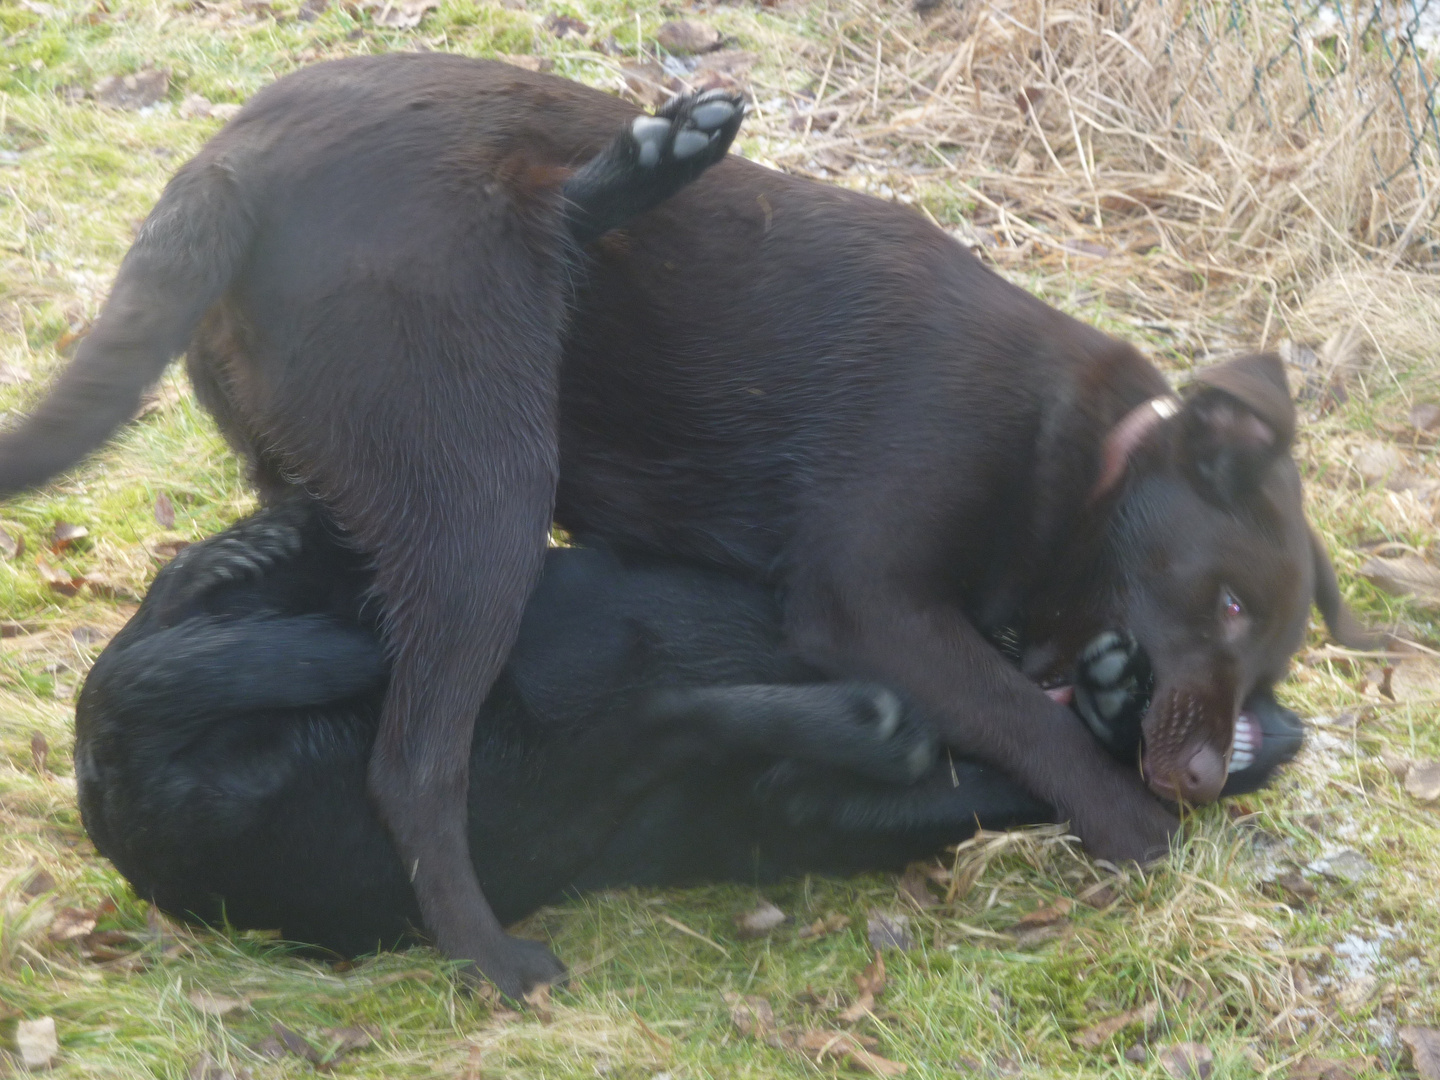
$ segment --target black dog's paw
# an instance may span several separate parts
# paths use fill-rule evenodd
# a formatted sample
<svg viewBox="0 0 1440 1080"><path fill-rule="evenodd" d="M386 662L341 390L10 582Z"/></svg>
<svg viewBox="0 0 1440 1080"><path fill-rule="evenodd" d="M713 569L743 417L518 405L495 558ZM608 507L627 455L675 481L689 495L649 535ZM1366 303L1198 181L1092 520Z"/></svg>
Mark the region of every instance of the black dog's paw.
<svg viewBox="0 0 1440 1080"><path fill-rule="evenodd" d="M184 617L191 605L216 588L233 583L258 577L277 564L297 556L303 547L305 526L310 515L306 509L287 504L271 509L263 509L222 533L186 547L157 576L146 600L151 615L163 625Z"/></svg>
<svg viewBox="0 0 1440 1080"><path fill-rule="evenodd" d="M262 511L217 537L191 546L179 555L196 590L212 588L222 584L258 577L278 563L293 557L301 550L303 539L300 527L283 514Z"/></svg>
<svg viewBox="0 0 1440 1080"><path fill-rule="evenodd" d="M1132 635L1124 631L1105 631L1090 642L1082 652L1076 668L1074 683L1074 707L1094 735L1114 756L1125 761L1133 761L1139 749L1142 724L1153 685L1153 677L1147 658Z"/></svg>
<svg viewBox="0 0 1440 1080"><path fill-rule="evenodd" d="M840 751L841 742L850 744L849 761L836 760L835 764L846 765L863 775L887 782L910 783L928 771L936 758L937 741L929 726L915 721L907 712L901 699L892 691L884 687L862 684L844 689L847 701L843 716L853 725L851 738L837 738L836 750Z"/></svg>
<svg viewBox="0 0 1440 1080"><path fill-rule="evenodd" d="M672 99L653 116L637 117L630 125L636 162L645 169L673 168L678 163L696 174L723 157L738 130L745 112L743 97L720 90L713 90L695 94L685 94Z"/></svg>

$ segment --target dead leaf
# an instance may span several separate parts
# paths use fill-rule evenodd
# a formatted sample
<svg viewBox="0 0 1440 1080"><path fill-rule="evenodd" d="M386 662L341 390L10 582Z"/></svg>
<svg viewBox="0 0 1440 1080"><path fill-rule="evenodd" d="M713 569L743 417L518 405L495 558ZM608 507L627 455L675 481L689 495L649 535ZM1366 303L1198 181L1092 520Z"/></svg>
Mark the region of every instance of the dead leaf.
<svg viewBox="0 0 1440 1080"><path fill-rule="evenodd" d="M553 1018L551 1006L551 985L542 982L525 994L523 999L526 1004L542 1024L548 1024Z"/></svg>
<svg viewBox="0 0 1440 1080"><path fill-rule="evenodd" d="M177 538L153 537L145 541L145 546L154 559L161 562L167 562L172 559L191 544L190 541Z"/></svg>
<svg viewBox="0 0 1440 1080"><path fill-rule="evenodd" d="M468 1050L466 1066L464 1070L460 1075L460 1080L485 1080L484 1061L484 1053L482 1047L472 1044Z"/></svg>
<svg viewBox="0 0 1440 1080"><path fill-rule="evenodd" d="M273 1023L272 1034L255 1047L256 1052L268 1057L282 1057L287 1053L312 1063L318 1073L331 1070L341 1058L352 1051L370 1046L376 1035L375 1029L365 1025L326 1029L319 1032L313 1041L279 1023Z"/></svg>
<svg viewBox="0 0 1440 1080"><path fill-rule="evenodd" d="M37 775L44 776L49 773L48 764L49 744L43 733L36 731L32 733L30 744L33 768Z"/></svg>
<svg viewBox="0 0 1440 1080"><path fill-rule="evenodd" d="M871 909L867 917L867 937L872 947L878 950L890 949L911 950L915 944L908 930L910 918L905 915L893 915Z"/></svg>
<svg viewBox="0 0 1440 1080"><path fill-rule="evenodd" d="M155 500L153 513L156 520L163 528L170 529L174 527L175 521L175 511L173 503L166 493L161 493Z"/></svg>
<svg viewBox="0 0 1440 1080"><path fill-rule="evenodd" d="M112 636L110 633L97 627L86 625L82 625L71 628L70 634L73 641L82 646L87 647L102 644Z"/></svg>
<svg viewBox="0 0 1440 1080"><path fill-rule="evenodd" d="M1304 1057L1289 1068L1286 1075L1287 1080L1355 1080L1357 1073L1365 1069L1367 1062L1363 1059L1340 1060L1310 1057Z"/></svg>
<svg viewBox="0 0 1440 1080"><path fill-rule="evenodd" d="M551 70L553 64L549 59L522 54L498 54L497 59L528 71L537 72L545 72Z"/></svg>
<svg viewBox="0 0 1440 1080"><path fill-rule="evenodd" d="M54 1063L59 1051L55 1020L47 1016L34 1020L21 1020L17 1026L15 1037L16 1050L25 1069L35 1071L49 1069Z"/></svg>
<svg viewBox="0 0 1440 1080"><path fill-rule="evenodd" d="M74 576L60 568L55 567L46 561L43 556L37 556L36 563L42 578L52 591L67 597L74 597L86 582L84 576Z"/></svg>
<svg viewBox="0 0 1440 1080"><path fill-rule="evenodd" d="M1408 471L1406 459L1394 445L1376 440L1367 440L1352 450L1351 457L1357 472L1368 486L1396 483Z"/></svg>
<svg viewBox="0 0 1440 1080"><path fill-rule="evenodd" d="M874 959L855 979L858 992L855 1001L839 1014L839 1019L846 1023L855 1023L873 1011L876 999L883 993L886 985L886 973L882 954L877 949Z"/></svg>
<svg viewBox="0 0 1440 1080"><path fill-rule="evenodd" d="M737 936L742 939L751 939L764 936L785 922L787 917L781 909L772 903L762 900L755 909L736 918Z"/></svg>
<svg viewBox="0 0 1440 1080"><path fill-rule="evenodd" d="M122 109L137 110L156 104L168 95L170 78L168 71L153 68L126 75L111 75L99 81L91 90L91 96L101 104Z"/></svg>
<svg viewBox="0 0 1440 1080"><path fill-rule="evenodd" d="M192 93L185 96L178 111L181 119L211 118L228 120L241 110L242 106L236 103L214 103L200 95ZM167 401L163 394L148 396L142 403L141 416L145 416L174 402ZM173 396L178 400L178 392Z"/></svg>
<svg viewBox="0 0 1440 1080"><path fill-rule="evenodd" d="M382 3L372 3L361 6L379 9L371 18L375 25L395 29L410 29L418 26L429 12L439 7L439 0L386 0Z"/></svg>
<svg viewBox="0 0 1440 1080"><path fill-rule="evenodd" d="M270 1056L284 1056L283 1051L318 1065L324 1059L319 1051L297 1032L279 1023L272 1023L272 1035L282 1054L274 1054Z"/></svg>
<svg viewBox="0 0 1440 1080"><path fill-rule="evenodd" d="M1206 1080L1213 1069L1213 1054L1210 1049L1202 1044L1190 1042L1183 1042L1164 1047L1160 1051L1158 1057L1159 1062L1166 1074L1176 1080Z"/></svg>
<svg viewBox="0 0 1440 1080"><path fill-rule="evenodd" d="M67 942L87 937L94 931L97 921L95 913L72 908L63 908L57 914L48 931L49 939L55 942Z"/></svg>
<svg viewBox="0 0 1440 1080"><path fill-rule="evenodd" d="M297 18L303 22L314 22L329 9L329 0L303 0L297 12Z"/></svg>
<svg viewBox="0 0 1440 1080"><path fill-rule="evenodd" d="M744 92L745 77L756 62L755 54L741 50L721 50L706 54L697 58L694 71L689 75L687 81L692 89L698 92L707 90L720 89L735 92Z"/></svg>
<svg viewBox="0 0 1440 1080"><path fill-rule="evenodd" d="M849 916L831 912L800 930L797 935L800 940L814 939L838 932L849 926L850 922Z"/></svg>
<svg viewBox="0 0 1440 1080"><path fill-rule="evenodd" d="M47 871L43 869L37 869L20 887L21 894L29 898L33 898L55 890L57 883L53 876Z"/></svg>
<svg viewBox="0 0 1440 1080"><path fill-rule="evenodd" d="M1380 751L1379 758L1382 765L1398 780L1403 781L1408 774L1412 765L1414 764L1412 760L1397 754L1387 748Z"/></svg>
<svg viewBox="0 0 1440 1080"><path fill-rule="evenodd" d="M8 559L17 559L24 553L25 545L24 537L17 532L13 533L4 527L0 527L0 555Z"/></svg>
<svg viewBox="0 0 1440 1080"><path fill-rule="evenodd" d="M246 1068L231 1069L221 1065L206 1051L192 1064L187 1074L187 1080L252 1080L253 1074Z"/></svg>
<svg viewBox="0 0 1440 1080"><path fill-rule="evenodd" d="M1028 948L1049 941L1065 937L1073 932L1067 916L1074 906L1072 901L1063 897L1026 914L1008 930L1018 945Z"/></svg>
<svg viewBox="0 0 1440 1080"><path fill-rule="evenodd" d="M769 1042L779 1034L771 1004L763 996L726 993L724 997L729 1006L732 1024L742 1036ZM776 1041L775 1046L782 1045Z"/></svg>
<svg viewBox="0 0 1440 1080"><path fill-rule="evenodd" d="M665 103L672 96L673 90L670 77L657 63L647 62L642 64L624 66L621 72L626 84L626 92L640 105L655 108Z"/></svg>
<svg viewBox="0 0 1440 1080"><path fill-rule="evenodd" d="M217 995L207 990L197 989L187 994L187 999L196 1010L206 1015L219 1017L234 1012L248 1009L249 1005L245 999Z"/></svg>
<svg viewBox="0 0 1440 1080"><path fill-rule="evenodd" d="M543 22L543 26L553 35L558 38L574 37L582 39L589 31L589 26L579 19L564 15L550 14Z"/></svg>
<svg viewBox="0 0 1440 1080"><path fill-rule="evenodd" d="M321 1041L328 1047L328 1060L333 1060L343 1054L369 1047L373 1043L377 1033L376 1029L369 1025L350 1025L336 1028L324 1029L320 1034Z"/></svg>
<svg viewBox="0 0 1440 1080"><path fill-rule="evenodd" d="M722 39L719 31L712 26L692 20L677 20L664 23L657 33L656 40L659 45L671 53L679 55L687 55L709 52L719 48Z"/></svg>
<svg viewBox="0 0 1440 1080"><path fill-rule="evenodd" d="M1150 1025L1158 1015L1158 1002L1152 1001L1142 1006L1098 1022L1080 1031L1071 1040L1082 1049L1093 1051L1097 1049L1123 1030L1135 1024Z"/></svg>
<svg viewBox="0 0 1440 1080"><path fill-rule="evenodd" d="M1440 1080L1440 1029L1409 1026L1400 1029L1398 1033L1400 1039L1411 1052L1413 1066L1421 1080Z"/></svg>
<svg viewBox="0 0 1440 1080"><path fill-rule="evenodd" d="M1291 901L1301 905L1307 904L1317 898L1319 894L1317 889L1297 871L1291 870L1276 877L1270 884L1279 889Z"/></svg>
<svg viewBox="0 0 1440 1080"><path fill-rule="evenodd" d="M1074 906L1070 899L1062 897L1049 904L1042 906L1021 917L1011 929L1015 931L1054 925L1067 917Z"/></svg>
<svg viewBox="0 0 1440 1080"><path fill-rule="evenodd" d="M878 1076L900 1076L909 1070L907 1065L888 1060L873 1053L879 1042L871 1037L846 1032L809 1029L779 1028L769 1001L765 997L727 992L723 997L729 1006L732 1023L742 1036L760 1040L775 1048L802 1051L819 1064L828 1057L845 1062L853 1068Z"/></svg>
<svg viewBox="0 0 1440 1080"><path fill-rule="evenodd" d="M56 521L52 531L50 548L52 552L57 554L62 552L72 545L75 541L88 535L88 529L84 526L62 521Z"/></svg>
<svg viewBox="0 0 1440 1080"><path fill-rule="evenodd" d="M1126 1061L1137 1064L1143 1064L1148 1060L1149 1052L1146 1046L1142 1043L1137 1042L1133 1044L1125 1050L1123 1056Z"/></svg>
<svg viewBox="0 0 1440 1080"><path fill-rule="evenodd" d="M1108 907L1118 899L1118 892L1109 882L1099 882L1090 886L1081 892L1078 897L1081 902L1098 910L1102 910Z"/></svg>
<svg viewBox="0 0 1440 1080"><path fill-rule="evenodd" d="M796 1040L797 1048L808 1054L819 1064L830 1058L839 1060L858 1070L877 1076L900 1076L908 1072L908 1065L888 1060L873 1053L874 1046L879 1045L873 1039L844 1032L811 1029L800 1033Z"/></svg>
<svg viewBox="0 0 1440 1080"><path fill-rule="evenodd" d="M7 364L0 363L0 385L18 385L32 380L33 376L26 370Z"/></svg>
<svg viewBox="0 0 1440 1080"><path fill-rule="evenodd" d="M1429 802L1440 799L1440 761L1424 761L1411 764L1406 774L1404 784L1406 791L1414 798L1422 802Z"/></svg>
<svg viewBox="0 0 1440 1080"><path fill-rule="evenodd" d="M1359 574L1384 591L1394 595L1412 598L1423 607L1440 610L1440 571L1418 556L1406 553L1395 557L1372 556L1360 569Z"/></svg>
<svg viewBox="0 0 1440 1080"><path fill-rule="evenodd" d="M1417 431L1428 432L1440 426L1440 405L1432 402L1420 402L1411 408L1408 415L1409 422Z"/></svg>
<svg viewBox="0 0 1440 1080"><path fill-rule="evenodd" d="M897 882L900 894L922 911L938 905L939 901L929 889L929 877L923 864L911 864Z"/></svg>

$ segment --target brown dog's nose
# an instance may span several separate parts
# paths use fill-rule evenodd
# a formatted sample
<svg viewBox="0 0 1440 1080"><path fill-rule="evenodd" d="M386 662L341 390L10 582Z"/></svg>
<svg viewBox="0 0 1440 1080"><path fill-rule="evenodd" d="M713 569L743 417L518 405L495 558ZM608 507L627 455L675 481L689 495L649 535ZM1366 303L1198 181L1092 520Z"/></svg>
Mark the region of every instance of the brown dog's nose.
<svg viewBox="0 0 1440 1080"><path fill-rule="evenodd" d="M1194 804L1202 804L1212 802L1218 798L1226 780L1226 763L1223 755L1207 744L1200 747L1192 755L1179 774L1179 793L1185 801Z"/></svg>

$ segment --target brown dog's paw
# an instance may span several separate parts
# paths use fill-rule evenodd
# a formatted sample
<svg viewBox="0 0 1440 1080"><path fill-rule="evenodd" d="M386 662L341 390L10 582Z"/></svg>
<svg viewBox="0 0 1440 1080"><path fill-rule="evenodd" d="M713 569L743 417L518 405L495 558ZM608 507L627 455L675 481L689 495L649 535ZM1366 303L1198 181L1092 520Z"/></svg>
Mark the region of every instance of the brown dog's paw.
<svg viewBox="0 0 1440 1080"><path fill-rule="evenodd" d="M1071 829L1081 840L1087 852L1092 858L1120 865L1127 863L1151 864L1168 857L1171 840L1180 827L1179 818L1146 790L1137 778L1126 774L1125 783L1112 785L1101 798L1092 799L1085 811L1072 810L1070 814Z"/></svg>
<svg viewBox="0 0 1440 1080"><path fill-rule="evenodd" d="M636 162L646 170L684 161L687 173L698 173L724 155L737 132L745 112L745 103L741 96L718 90L699 93L682 95L671 100L653 116L638 117L631 122L630 133L635 142Z"/></svg>
<svg viewBox="0 0 1440 1080"><path fill-rule="evenodd" d="M506 998L521 1004L537 987L563 985L567 980L567 968L549 948L542 943L506 935L483 960L475 960L462 971L462 978L474 985L478 984L481 976L489 980Z"/></svg>

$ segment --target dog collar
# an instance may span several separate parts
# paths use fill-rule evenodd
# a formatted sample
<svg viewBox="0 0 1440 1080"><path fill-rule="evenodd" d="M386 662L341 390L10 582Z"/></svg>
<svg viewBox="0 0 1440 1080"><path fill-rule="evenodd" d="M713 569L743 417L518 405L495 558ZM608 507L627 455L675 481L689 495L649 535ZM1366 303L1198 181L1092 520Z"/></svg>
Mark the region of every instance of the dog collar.
<svg viewBox="0 0 1440 1080"><path fill-rule="evenodd" d="M1181 408L1179 399L1170 393L1149 399L1126 414L1106 436L1102 449L1100 472L1090 494L1090 502L1095 502L1115 487L1123 477L1130 457L1156 427L1177 415Z"/></svg>

